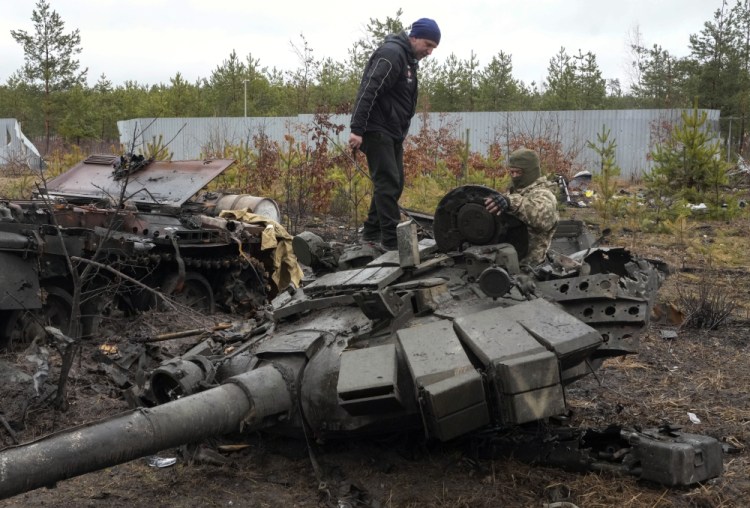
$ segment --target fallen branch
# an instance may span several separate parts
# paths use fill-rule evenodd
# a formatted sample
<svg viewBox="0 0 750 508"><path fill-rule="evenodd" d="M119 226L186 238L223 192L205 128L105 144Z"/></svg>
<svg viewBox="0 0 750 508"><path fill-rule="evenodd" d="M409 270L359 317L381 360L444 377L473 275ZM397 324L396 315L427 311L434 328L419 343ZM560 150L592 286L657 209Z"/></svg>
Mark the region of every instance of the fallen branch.
<svg viewBox="0 0 750 508"><path fill-rule="evenodd" d="M67 409L67 402L65 399L65 392L67 384L69 372L73 364L76 354L81 350L80 343L75 342L67 346L63 355L63 359L61 367L60 381L59 382L56 396L53 403L57 409Z"/></svg>
<svg viewBox="0 0 750 508"><path fill-rule="evenodd" d="M156 295L173 310L178 310L170 300L170 299L161 292L152 288L133 278L124 274L121 272L107 265L88 259L75 256L71 256L72 260L92 265L98 268L106 270Z"/></svg>
<svg viewBox="0 0 750 508"><path fill-rule="evenodd" d="M17 435L11 427L5 418L4 415L0 414L0 422L10 436L14 444L19 444L19 441Z"/></svg>
<svg viewBox="0 0 750 508"><path fill-rule="evenodd" d="M147 337L135 340L138 342L151 343L192 336L228 329L232 327L232 324L228 323L222 323L210 328L206 328L187 330L162 334L151 337Z"/></svg>

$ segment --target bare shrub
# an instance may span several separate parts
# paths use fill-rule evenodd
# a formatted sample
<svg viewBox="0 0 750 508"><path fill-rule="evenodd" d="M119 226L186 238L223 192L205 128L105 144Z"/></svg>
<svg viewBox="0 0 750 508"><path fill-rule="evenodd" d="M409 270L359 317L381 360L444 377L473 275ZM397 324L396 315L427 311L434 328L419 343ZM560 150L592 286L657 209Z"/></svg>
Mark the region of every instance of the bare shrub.
<svg viewBox="0 0 750 508"><path fill-rule="evenodd" d="M736 301L727 294L727 289L721 285L716 283L715 278L709 273L704 273L694 290L686 290L678 287L679 300L686 317L681 327L685 328L715 330L725 322L737 306Z"/></svg>

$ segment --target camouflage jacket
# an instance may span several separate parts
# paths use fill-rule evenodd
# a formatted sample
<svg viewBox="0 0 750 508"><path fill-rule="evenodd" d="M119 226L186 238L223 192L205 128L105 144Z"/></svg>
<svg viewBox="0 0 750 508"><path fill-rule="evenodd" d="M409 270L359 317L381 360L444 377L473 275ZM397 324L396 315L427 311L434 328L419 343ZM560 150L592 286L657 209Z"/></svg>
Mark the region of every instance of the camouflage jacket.
<svg viewBox="0 0 750 508"><path fill-rule="evenodd" d="M557 210L557 199L554 191L557 187L542 176L526 187L518 190L512 189L508 197L510 204L508 212L513 214L527 225L528 229L529 246L527 254L524 258L519 260L521 264L525 264L534 266L544 261L546 253L550 245L559 217Z"/></svg>

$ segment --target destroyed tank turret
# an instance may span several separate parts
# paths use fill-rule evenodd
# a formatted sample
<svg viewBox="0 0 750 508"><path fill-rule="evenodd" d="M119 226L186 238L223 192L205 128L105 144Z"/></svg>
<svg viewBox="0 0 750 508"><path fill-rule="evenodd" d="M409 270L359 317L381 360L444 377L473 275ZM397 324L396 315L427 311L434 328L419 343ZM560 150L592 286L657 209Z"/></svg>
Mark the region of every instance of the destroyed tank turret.
<svg viewBox="0 0 750 508"><path fill-rule="evenodd" d="M68 332L75 282L71 274L71 265L80 275L90 261L98 264L81 283L82 335L89 336L96 330L98 319L112 304L130 311L142 310L155 304L154 295L143 287L158 289L188 305L209 312L218 307L228 311L239 311L262 305L276 288L268 274L272 271L271 254L260 250L262 225L250 225L220 217L225 210L248 210L277 222L281 219L278 206L270 199L246 195L199 192L234 163L231 159L188 161L155 161L136 156L93 155L63 174L46 182L46 186L27 201L0 201L0 262L3 268L0 278L0 349L16 342L25 343L37 322L54 326Z"/></svg>
<svg viewBox="0 0 750 508"><path fill-rule="evenodd" d="M484 429L509 428L565 414L565 385L594 371L605 358L637 351L639 333L646 327L662 274L653 264L619 248L596 248L577 222L564 223L548 262L534 269L519 266L519 253L525 249L525 227L513 218L489 215L481 204L489 189L472 185L452 190L438 205L433 226L434 239L419 239L414 221L403 222L398 229L399 250L376 255L368 244L339 251L313 235L302 235L296 246L300 257L321 269L317 277L274 298L272 323L229 345L207 340L154 369L149 380L151 407L142 407L104 421L69 430L0 452L0 498L184 444L223 434L261 430L306 436L317 440L416 429L429 439L446 441ZM624 430L612 438L633 451L619 456L619 468L670 485L689 484L721 473L721 447L717 441L687 434Z"/></svg>

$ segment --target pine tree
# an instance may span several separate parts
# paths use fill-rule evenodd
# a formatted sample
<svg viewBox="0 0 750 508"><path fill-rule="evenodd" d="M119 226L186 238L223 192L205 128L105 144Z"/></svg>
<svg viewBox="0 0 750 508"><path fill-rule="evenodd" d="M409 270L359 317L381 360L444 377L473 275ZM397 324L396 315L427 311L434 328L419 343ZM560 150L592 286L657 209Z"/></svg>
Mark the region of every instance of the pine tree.
<svg viewBox="0 0 750 508"><path fill-rule="evenodd" d="M557 110L570 110L579 109L580 103L580 91L577 81L575 62L567 53L564 47L561 47L560 51L551 59L548 68L548 74L545 83L544 106L550 109Z"/></svg>
<svg viewBox="0 0 750 508"><path fill-rule="evenodd" d="M599 171L593 175L593 181L598 199L594 202L594 206L601 215L605 225L616 214L618 202L615 200L619 187L618 177L622 171L616 163L615 152L617 146L615 140L610 139L610 130L603 125L600 133L597 133L597 139L596 143L589 141L586 145L596 152L599 158Z"/></svg>
<svg viewBox="0 0 750 508"><path fill-rule="evenodd" d="M512 77L512 59L510 55L501 51L493 57L490 63L480 73L477 81L478 95L478 111L507 111L518 108L518 99L521 93L519 82Z"/></svg>
<svg viewBox="0 0 750 508"><path fill-rule="evenodd" d="M707 112L698 110L696 105L691 112L682 112L682 122L674 127L669 138L662 144L657 145L652 155L655 165L650 175L646 175L647 186L652 190L657 190L662 194L676 198L681 198L694 203L708 201L715 206L720 205L721 197L718 190L726 181L727 164L722 161L722 152L719 140L714 138L706 126ZM709 191L714 193L708 196Z"/></svg>
<svg viewBox="0 0 750 508"><path fill-rule="evenodd" d="M581 109L600 109L604 106L604 102L606 97L606 81L603 77L596 60L596 56L590 51L584 54L579 50L578 56L573 57L576 61L577 75L578 85L580 89L580 105Z"/></svg>
<svg viewBox="0 0 750 508"><path fill-rule="evenodd" d="M660 46L655 44L651 49L639 46L633 46L632 50L637 56L638 76L640 80L632 85L632 93L640 101L643 106L659 108L670 108L679 107L684 101L686 82L689 76L688 63L683 59L676 58Z"/></svg>
<svg viewBox="0 0 750 508"><path fill-rule="evenodd" d="M30 34L22 30L11 30L11 34L15 41L23 46L25 62L24 66L16 77L29 84L41 86L44 98L45 132L47 146L45 151L49 151L50 130L53 112L53 94L70 90L78 86L85 86L87 69L80 71L80 62L73 56L81 52L79 31L76 29L68 34L64 32L65 24L57 12L50 10L50 5L44 0L39 0L31 14L35 32Z"/></svg>
<svg viewBox="0 0 750 508"><path fill-rule="evenodd" d="M750 93L750 13L746 0L738 0L730 9L728 0L724 0L714 14L713 20L705 22L701 33L690 35L690 59L692 63L691 75L691 95L699 95L702 107L721 110L721 117L740 117L739 128L734 133L741 144L744 139L745 125L748 109L748 97Z"/></svg>

